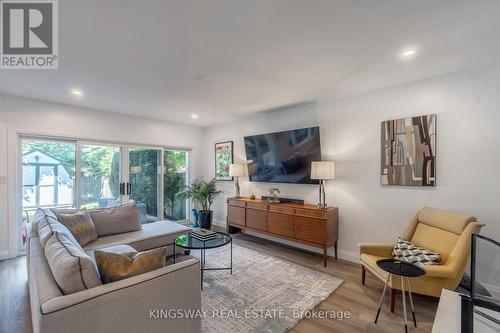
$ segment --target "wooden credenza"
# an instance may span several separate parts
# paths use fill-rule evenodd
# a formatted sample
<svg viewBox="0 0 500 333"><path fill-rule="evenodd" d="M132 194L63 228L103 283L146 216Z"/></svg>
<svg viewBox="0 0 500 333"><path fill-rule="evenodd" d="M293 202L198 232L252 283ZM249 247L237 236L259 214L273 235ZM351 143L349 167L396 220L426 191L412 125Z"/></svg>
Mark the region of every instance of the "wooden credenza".
<svg viewBox="0 0 500 333"><path fill-rule="evenodd" d="M231 198L227 199L227 226L233 227L245 230L249 230L297 242L321 248L323 249L323 261L325 268L327 265L327 248L333 245L335 256L337 260L338 221L338 208L334 207L329 207L325 209L318 209L313 205L304 204L272 203L258 199L243 198Z"/></svg>

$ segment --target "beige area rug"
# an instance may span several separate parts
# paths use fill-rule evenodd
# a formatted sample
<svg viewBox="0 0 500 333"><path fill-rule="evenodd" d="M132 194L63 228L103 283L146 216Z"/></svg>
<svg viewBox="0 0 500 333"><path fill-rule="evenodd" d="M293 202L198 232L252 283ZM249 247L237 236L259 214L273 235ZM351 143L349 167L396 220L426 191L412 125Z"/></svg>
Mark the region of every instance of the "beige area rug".
<svg viewBox="0 0 500 333"><path fill-rule="evenodd" d="M213 333L218 332L285 332L297 324L304 317L304 312L311 310L324 300L342 284L342 280L321 272L317 271L240 246L233 244L233 275L228 271L206 271L204 277L204 291L202 291L202 309L207 313L202 322L202 332ZM206 251L206 267L229 267L230 259L230 246L223 247ZM199 251L192 251L191 255L199 258Z"/></svg>

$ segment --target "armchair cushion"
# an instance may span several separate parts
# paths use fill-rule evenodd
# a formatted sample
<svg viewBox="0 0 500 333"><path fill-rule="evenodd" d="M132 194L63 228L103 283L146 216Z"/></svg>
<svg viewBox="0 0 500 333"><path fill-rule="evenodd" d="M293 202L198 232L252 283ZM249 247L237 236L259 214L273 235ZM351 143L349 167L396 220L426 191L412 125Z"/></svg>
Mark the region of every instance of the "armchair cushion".
<svg viewBox="0 0 500 333"><path fill-rule="evenodd" d="M425 248L438 253L441 255L441 263L445 264L449 256L453 250L455 246L459 236L455 234L436 227L421 223L418 223L416 227L415 231L413 235L409 241L417 246Z"/></svg>

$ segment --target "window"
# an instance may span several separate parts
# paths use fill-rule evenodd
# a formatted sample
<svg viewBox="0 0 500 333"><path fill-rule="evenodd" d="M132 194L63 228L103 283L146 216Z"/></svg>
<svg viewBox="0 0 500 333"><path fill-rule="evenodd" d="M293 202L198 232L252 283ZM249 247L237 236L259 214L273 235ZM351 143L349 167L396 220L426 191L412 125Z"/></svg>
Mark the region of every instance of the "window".
<svg viewBox="0 0 500 333"><path fill-rule="evenodd" d="M22 210L23 216L21 228L22 243L19 249L23 250L26 242L26 232L24 227L25 223L30 223L32 217L36 211L37 207L74 207L75 203L75 192L76 144L73 142L28 138L22 138Z"/></svg>
<svg viewBox="0 0 500 333"><path fill-rule="evenodd" d="M133 201L137 202L142 223L149 223L160 220L189 221L189 201L178 199L177 195L189 181L189 151L175 150L163 148L145 147L100 143L26 137L21 137L22 155L22 218L20 225L22 240L19 250L24 251L27 236L25 227L26 223L30 223L38 207L49 208L99 208L112 207L124 202Z"/></svg>

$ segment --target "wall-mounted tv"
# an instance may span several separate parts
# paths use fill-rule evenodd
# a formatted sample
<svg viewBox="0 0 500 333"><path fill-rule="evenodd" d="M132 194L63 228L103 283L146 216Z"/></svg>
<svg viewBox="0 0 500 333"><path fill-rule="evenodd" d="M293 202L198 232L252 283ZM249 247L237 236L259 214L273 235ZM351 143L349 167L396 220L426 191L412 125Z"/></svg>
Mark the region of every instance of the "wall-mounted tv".
<svg viewBox="0 0 500 333"><path fill-rule="evenodd" d="M266 134L250 136L244 138L247 161L250 161L248 165L248 171L250 180L254 182L286 183L309 184L319 184L319 181L310 179L311 161L321 161L320 134L319 126Z"/></svg>

